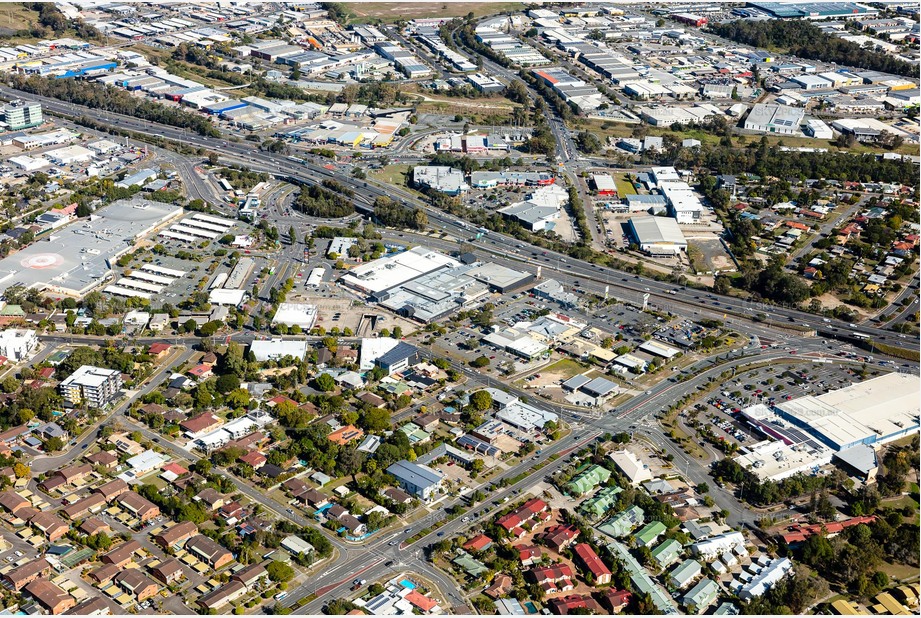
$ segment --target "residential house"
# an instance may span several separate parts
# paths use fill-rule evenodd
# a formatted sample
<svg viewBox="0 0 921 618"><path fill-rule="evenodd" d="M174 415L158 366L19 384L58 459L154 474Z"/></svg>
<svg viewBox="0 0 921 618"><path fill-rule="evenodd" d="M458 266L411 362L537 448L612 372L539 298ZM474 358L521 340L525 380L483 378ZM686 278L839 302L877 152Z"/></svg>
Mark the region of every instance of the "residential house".
<svg viewBox="0 0 921 618"><path fill-rule="evenodd" d="M51 564L43 557L33 560L13 569L2 575L2 579L4 583L15 591L20 591L28 584L33 581L48 574L52 571Z"/></svg>
<svg viewBox="0 0 921 618"><path fill-rule="evenodd" d="M72 503L63 508L60 512L66 517L71 520L76 520L90 513L95 513L101 510L106 505L106 501L104 497L98 493L93 493L88 496Z"/></svg>
<svg viewBox="0 0 921 618"><path fill-rule="evenodd" d="M70 526L55 515L49 512L39 512L29 520L29 524L43 534L49 542L53 542L64 536L68 531Z"/></svg>
<svg viewBox="0 0 921 618"><path fill-rule="evenodd" d="M201 535L194 536L186 543L185 548L187 551L206 563L213 569L219 569L233 560L233 556L230 552L208 537Z"/></svg>
<svg viewBox="0 0 921 618"><path fill-rule="evenodd" d="M665 525L661 522L657 521L652 521L634 535L634 542L636 546L640 547L653 545L660 536L665 533L666 529Z"/></svg>
<svg viewBox="0 0 921 618"><path fill-rule="evenodd" d="M485 551L493 544L493 540L489 537L483 534L478 534L473 537L462 545L463 549L470 551Z"/></svg>
<svg viewBox="0 0 921 618"><path fill-rule="evenodd" d="M705 578L696 584L682 599L682 603L690 614L701 614L717 599L720 589L717 583L711 579Z"/></svg>
<svg viewBox="0 0 921 618"><path fill-rule="evenodd" d="M591 574L595 585L605 585L611 582L612 573L588 543L579 543L574 546L574 555L576 563Z"/></svg>
<svg viewBox="0 0 921 618"><path fill-rule="evenodd" d="M122 509L128 512L136 518L142 523L159 516L160 512L159 507L145 498L134 492L128 491L119 496L117 502Z"/></svg>
<svg viewBox="0 0 921 618"><path fill-rule="evenodd" d="M203 609L207 611L214 610L216 611L235 601L247 593L247 587L238 581L230 581L211 592L199 598L198 605Z"/></svg>
<svg viewBox="0 0 921 618"><path fill-rule="evenodd" d="M134 598L135 602L140 603L157 594L160 589L158 584L138 569L129 569L120 572L113 578L113 582L123 590Z"/></svg>
<svg viewBox="0 0 921 618"><path fill-rule="evenodd" d="M123 568L133 560L134 554L142 550L141 544L135 540L130 540L120 545L103 556L99 559L105 564L111 564L119 568Z"/></svg>
<svg viewBox="0 0 921 618"><path fill-rule="evenodd" d="M546 544L558 553L573 544L579 535L579 529L572 525L568 524L560 524L548 528L543 532L539 536Z"/></svg>
<svg viewBox="0 0 921 618"><path fill-rule="evenodd" d="M118 463L118 457L107 451L100 451L84 457L84 459L94 466L99 466L108 470L114 468Z"/></svg>
<svg viewBox="0 0 921 618"><path fill-rule="evenodd" d="M181 546L192 537L198 534L198 529L197 525L190 521L185 521L174 525L156 535L154 538L155 543L164 549Z"/></svg>
<svg viewBox="0 0 921 618"><path fill-rule="evenodd" d="M486 596L496 599L506 596L514 589L514 580L508 575L500 573L493 580L492 584L486 588L483 592Z"/></svg>
<svg viewBox="0 0 921 618"><path fill-rule="evenodd" d="M543 557L543 551L540 546L532 545L517 545L513 548L518 551L519 559L521 566L531 566L542 561Z"/></svg>
<svg viewBox="0 0 921 618"><path fill-rule="evenodd" d="M126 492L130 491L127 482L122 479L115 479L100 486L95 489L94 492L100 494L108 503L119 497Z"/></svg>
<svg viewBox="0 0 921 618"><path fill-rule="evenodd" d="M260 580L268 580L268 574L266 568L261 564L255 564L242 568L231 576L231 581L238 581L244 585L249 589L253 589L258 584Z"/></svg>
<svg viewBox="0 0 921 618"><path fill-rule="evenodd" d="M556 615L567 615L575 612L575 610L584 610L578 613L587 613L591 614L598 613L603 613L601 606L589 595L566 595L566 596L549 599L547 605L551 612Z"/></svg>
<svg viewBox="0 0 921 618"><path fill-rule="evenodd" d="M573 574L571 567L568 564L562 563L548 566L541 566L533 568L525 573L527 579L539 585L548 594L572 590L574 586L572 582Z"/></svg>
<svg viewBox="0 0 921 618"><path fill-rule="evenodd" d="M668 578L669 585L678 589L683 589L700 576L702 572L702 567L700 563L692 559L687 559L669 573Z"/></svg>
<svg viewBox="0 0 921 618"><path fill-rule="evenodd" d="M96 517L90 517L85 519L78 528L78 531L88 536L92 536L103 533L111 536L112 530L109 524Z"/></svg>
<svg viewBox="0 0 921 618"><path fill-rule="evenodd" d="M180 581L185 578L185 574L181 564L176 558L169 558L154 567L149 569L151 576L158 581L167 586Z"/></svg>
<svg viewBox="0 0 921 618"><path fill-rule="evenodd" d="M76 601L72 596L50 581L45 579L37 579L25 586L23 592L24 596L31 597L41 607L46 611L54 615L62 614L76 605Z"/></svg>
<svg viewBox="0 0 921 618"><path fill-rule="evenodd" d="M624 590L619 590L612 588L608 588L601 592L600 604L611 614L617 614L624 610L629 603L632 596L631 592Z"/></svg>
<svg viewBox="0 0 921 618"><path fill-rule="evenodd" d="M532 522L541 522L549 520L551 516L549 506L541 499L535 498L527 501L520 507L509 513L498 518L495 523L511 533L514 529L519 528L524 524Z"/></svg>

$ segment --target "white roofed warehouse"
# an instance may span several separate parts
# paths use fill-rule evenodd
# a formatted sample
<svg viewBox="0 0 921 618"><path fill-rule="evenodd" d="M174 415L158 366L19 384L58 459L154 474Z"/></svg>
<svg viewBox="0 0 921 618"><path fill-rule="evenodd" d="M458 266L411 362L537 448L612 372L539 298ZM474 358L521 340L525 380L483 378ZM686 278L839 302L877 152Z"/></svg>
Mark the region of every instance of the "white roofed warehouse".
<svg viewBox="0 0 921 618"><path fill-rule="evenodd" d="M629 219L629 230L633 241L639 246L641 250L651 255L677 255L687 250L687 242L676 220L671 218L659 217L634 217Z"/></svg>
<svg viewBox="0 0 921 618"><path fill-rule="evenodd" d="M755 104L744 123L744 129L764 133L771 133L791 135L801 135L800 126L805 113L802 109L776 104Z"/></svg>

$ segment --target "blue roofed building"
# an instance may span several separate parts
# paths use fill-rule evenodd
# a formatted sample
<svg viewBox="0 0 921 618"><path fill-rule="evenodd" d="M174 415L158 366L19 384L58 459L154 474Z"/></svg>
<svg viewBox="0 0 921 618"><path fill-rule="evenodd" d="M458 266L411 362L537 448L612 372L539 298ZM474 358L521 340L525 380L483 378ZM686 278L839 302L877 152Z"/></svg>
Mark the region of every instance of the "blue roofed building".
<svg viewBox="0 0 921 618"><path fill-rule="evenodd" d="M401 488L413 495L423 500L429 500L440 490L443 475L427 466L405 460L401 460L387 468L387 473L394 476Z"/></svg>

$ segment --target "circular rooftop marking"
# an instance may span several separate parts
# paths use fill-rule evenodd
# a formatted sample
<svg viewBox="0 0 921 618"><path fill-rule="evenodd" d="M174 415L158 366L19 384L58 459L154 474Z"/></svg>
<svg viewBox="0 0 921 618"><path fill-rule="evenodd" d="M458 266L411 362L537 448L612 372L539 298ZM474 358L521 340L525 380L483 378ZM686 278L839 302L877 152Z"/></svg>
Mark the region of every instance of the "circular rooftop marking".
<svg viewBox="0 0 921 618"><path fill-rule="evenodd" d="M43 269L52 268L63 264L63 258L57 254L47 253L49 254L40 254L31 256L22 260L21 263L23 267L34 269Z"/></svg>

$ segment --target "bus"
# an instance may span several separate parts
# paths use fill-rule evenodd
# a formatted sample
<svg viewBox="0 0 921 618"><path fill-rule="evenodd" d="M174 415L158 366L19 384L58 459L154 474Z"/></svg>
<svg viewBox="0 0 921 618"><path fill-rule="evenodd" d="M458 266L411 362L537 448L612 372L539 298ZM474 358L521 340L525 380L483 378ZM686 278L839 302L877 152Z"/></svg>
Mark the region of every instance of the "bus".
<svg viewBox="0 0 921 618"><path fill-rule="evenodd" d="M870 339L870 336L866 334L854 331L850 335L854 338L862 341L866 341Z"/></svg>

